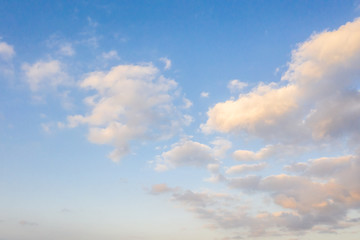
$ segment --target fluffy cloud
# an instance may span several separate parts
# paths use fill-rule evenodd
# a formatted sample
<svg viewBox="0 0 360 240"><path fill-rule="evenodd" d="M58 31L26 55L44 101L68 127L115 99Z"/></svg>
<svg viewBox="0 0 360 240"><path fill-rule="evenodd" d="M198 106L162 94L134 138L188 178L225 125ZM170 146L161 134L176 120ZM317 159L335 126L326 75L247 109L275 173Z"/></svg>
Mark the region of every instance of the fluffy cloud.
<svg viewBox="0 0 360 240"><path fill-rule="evenodd" d="M205 167L209 164L218 162L212 148L204 144L203 144L189 140L183 140L173 145L171 150L163 153L159 158L157 163L156 170L160 171L178 167L186 166L201 167Z"/></svg>
<svg viewBox="0 0 360 240"><path fill-rule="evenodd" d="M22 65L22 69L25 73L26 79L32 91L37 91L41 88L48 87L56 88L58 86L63 84L67 84L69 79L63 68L63 66L60 61L56 60L51 60L49 61L39 61L31 65L27 63Z"/></svg>
<svg viewBox="0 0 360 240"><path fill-rule="evenodd" d="M75 127L80 124L87 124L89 127L89 133L88 137L91 142L99 144L108 144L112 145L116 148L109 156L113 161L117 161L130 152L130 141L137 140L162 139L167 138L180 131L182 126L188 123L191 118L187 115L183 116L174 102L178 95L177 84L174 80L168 79L159 74L159 70L151 64L146 65L121 65L114 67L109 72L91 72L78 86L95 94L88 96L83 100L91 110L85 115L73 115L68 117L68 126Z"/></svg>
<svg viewBox="0 0 360 240"><path fill-rule="evenodd" d="M308 40L300 45L292 54L292 58L288 69L282 77L282 83L261 84L250 92L239 96L238 100L230 100L217 104L208 111L208 121L202 127L205 132L218 131L226 133L244 131L250 134L266 139L275 139L288 142L303 138L316 140L332 138L347 135L359 134L360 128L356 121L360 115L358 83L358 76L360 72L360 18L344 25L335 31L327 31L314 35Z"/></svg>

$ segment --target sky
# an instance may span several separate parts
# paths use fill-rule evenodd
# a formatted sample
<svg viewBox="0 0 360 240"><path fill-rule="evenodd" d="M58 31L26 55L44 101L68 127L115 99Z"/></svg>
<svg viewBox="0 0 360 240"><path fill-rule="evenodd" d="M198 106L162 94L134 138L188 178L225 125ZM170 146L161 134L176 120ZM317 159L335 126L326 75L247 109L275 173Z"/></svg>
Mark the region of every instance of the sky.
<svg viewBox="0 0 360 240"><path fill-rule="evenodd" d="M139 1L0 1L0 240L78 239L133 240L236 240L240 239L323 240L341 239L358 240L360 236L360 1L277 1L243 0L212 1Z"/></svg>

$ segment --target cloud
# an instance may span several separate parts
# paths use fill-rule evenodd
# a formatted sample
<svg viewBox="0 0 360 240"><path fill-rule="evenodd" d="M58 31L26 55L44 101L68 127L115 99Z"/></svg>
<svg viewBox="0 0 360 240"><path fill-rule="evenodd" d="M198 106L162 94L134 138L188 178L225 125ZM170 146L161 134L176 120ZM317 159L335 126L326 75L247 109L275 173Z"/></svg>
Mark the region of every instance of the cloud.
<svg viewBox="0 0 360 240"><path fill-rule="evenodd" d="M223 158L225 157L227 152L232 146L232 142L224 138L218 137L213 141L211 143L214 147L213 146L214 155L219 158Z"/></svg>
<svg viewBox="0 0 360 240"><path fill-rule="evenodd" d="M0 58L5 61L8 61L12 59L15 54L15 51L12 45L9 45L8 43L0 41Z"/></svg>
<svg viewBox="0 0 360 240"><path fill-rule="evenodd" d="M199 167L205 167L209 164L218 162L216 158L211 147L207 146L207 145L196 142L189 140L183 140L173 145L169 151L162 153L157 162L156 170L160 171L169 169L174 168L186 166Z"/></svg>
<svg viewBox="0 0 360 240"><path fill-rule="evenodd" d="M229 168L226 171L227 174L237 174L249 172L254 171L259 171L264 169L267 165L266 163L260 163L258 164L246 164L236 165Z"/></svg>
<svg viewBox="0 0 360 240"><path fill-rule="evenodd" d="M183 104L184 102L183 108L187 109L191 107L193 104L190 100L184 97L183 98Z"/></svg>
<svg viewBox="0 0 360 240"><path fill-rule="evenodd" d="M107 60L112 59L120 59L116 50L112 50L108 52L103 52L102 55L103 58Z"/></svg>
<svg viewBox="0 0 360 240"><path fill-rule="evenodd" d="M69 84L69 79L63 68L64 68L61 62L57 60L52 60L48 61L39 61L33 64L24 63L22 66L22 70L25 72L26 80L29 85L31 90L35 92L43 88L52 87L50 88L55 88L60 85Z"/></svg>
<svg viewBox="0 0 360 240"><path fill-rule="evenodd" d="M297 164L287 168L292 171L301 173L303 175L290 175L282 174L269 176L262 178L255 176L229 179L229 187L236 188L258 192L266 192L270 193L273 199L274 203L292 212L289 216L295 221L288 225L289 230L310 229L315 226L325 224L333 227L340 226L342 221L347 221L347 213L352 209L356 209L360 208L360 178L357 173L360 169L360 162L359 157L348 156L333 158L322 158L311 160L307 163Z"/></svg>
<svg viewBox="0 0 360 240"><path fill-rule="evenodd" d="M153 195L158 195L160 194L173 192L175 190L174 188L170 188L165 184L156 184L152 186L150 191L148 192Z"/></svg>
<svg viewBox="0 0 360 240"><path fill-rule="evenodd" d="M242 139L246 145L249 138L251 143L264 144L258 151L252 151L239 148L231 155L237 161L262 161L251 164L228 166L225 153L232 148L232 142L220 144L224 139L208 145L186 139L172 146L170 150L161 155L163 169L181 166L195 166L206 167L212 176L205 181L226 185L229 191L226 197L216 197L205 191L184 190L173 193L171 199L214 228L229 229L239 229L249 232L243 236L249 239L258 236L283 236L288 234L312 232L325 233L335 233L340 229L358 225L358 211L360 207L360 159L358 141L360 137L360 94L359 87L360 65L360 18L335 30L316 33L293 50L291 59L279 82L261 83L246 93L240 94L238 98L218 103L209 109L207 123L200 125L204 133L218 132ZM168 162L164 161L164 154L168 154ZM317 156L306 161L309 155ZM271 167L271 173L265 169L267 166ZM241 197L235 198L237 190ZM230 174L245 174L241 176L234 176ZM220 174L224 168L226 174ZM250 171L262 171L257 174ZM200 156L193 159L189 156ZM221 163L220 158L226 158Z"/></svg>
<svg viewBox="0 0 360 240"><path fill-rule="evenodd" d="M204 98L205 98L209 97L209 93L207 92L201 92L200 96Z"/></svg>
<svg viewBox="0 0 360 240"><path fill-rule="evenodd" d="M14 67L12 61L11 62L12 59L15 55L15 51L13 46L8 44L8 43L1 41L0 40L0 73L5 76L13 76L14 72ZM0 39L1 40L1 36Z"/></svg>
<svg viewBox="0 0 360 240"><path fill-rule="evenodd" d="M22 220L18 223L23 226L28 226L33 227L38 226L38 223L26 221L24 220Z"/></svg>
<svg viewBox="0 0 360 240"><path fill-rule="evenodd" d="M167 57L163 57L158 60L162 61L165 65L164 69L167 70L169 70L171 68L171 64L172 64L170 59L166 58Z"/></svg>
<svg viewBox="0 0 360 240"><path fill-rule="evenodd" d="M68 116L68 127L75 127L81 124L85 124L89 126L89 130L88 139L92 142L98 144L110 144L116 148L109 156L113 161L118 161L123 157L131 152L130 147L130 142L136 140L144 141L165 139L180 131L182 127L189 122L189 115L184 115L179 111L180 107L174 104L174 100L178 97L177 88L177 84L174 80L168 79L159 74L159 70L151 64L146 64L142 65L119 65L106 72L101 71L89 73L85 79L80 82L79 87L85 90L88 90L91 94L84 99L84 103L91 109L86 115L76 115Z"/></svg>
<svg viewBox="0 0 360 240"><path fill-rule="evenodd" d="M59 47L59 53L65 56L71 56L75 55L75 51L72 46L73 45L69 43L65 43L60 46Z"/></svg>
<svg viewBox="0 0 360 240"><path fill-rule="evenodd" d="M283 158L294 156L294 154L299 154L302 152L309 151L310 147L298 145L293 145L275 144L271 145L269 144L262 148L256 152L251 151L247 150L237 150L233 152L232 156L235 160L240 161L257 161L274 158L281 159L285 159Z"/></svg>
<svg viewBox="0 0 360 240"><path fill-rule="evenodd" d="M217 131L227 133L234 133L245 132L259 137L269 141L276 139L283 142L292 142L302 140L323 140L336 138L342 136L359 135L360 128L356 122L360 115L358 83L358 76L360 72L360 18L342 26L338 29L333 31L326 31L313 35L292 52L292 58L287 71L283 75L279 83L261 84L245 94L240 95L237 100L229 100L225 102L218 103L208 111L208 121L202 127L204 132Z"/></svg>
<svg viewBox="0 0 360 240"><path fill-rule="evenodd" d="M236 79L230 81L229 82L227 86L232 93L238 92L240 91L247 86L248 86L248 84L244 82L242 82Z"/></svg>

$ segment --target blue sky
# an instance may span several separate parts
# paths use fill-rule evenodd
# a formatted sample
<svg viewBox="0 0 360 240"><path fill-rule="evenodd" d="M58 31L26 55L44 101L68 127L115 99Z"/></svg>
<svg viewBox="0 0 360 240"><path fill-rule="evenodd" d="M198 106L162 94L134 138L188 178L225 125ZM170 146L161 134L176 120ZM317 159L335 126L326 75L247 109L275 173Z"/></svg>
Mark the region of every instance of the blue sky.
<svg viewBox="0 0 360 240"><path fill-rule="evenodd" d="M304 240L309 239L359 239L360 175L360 106L359 80L360 72L360 1L76 1L0 1L0 240L67 239L142 239L146 240L185 239L207 240L264 239Z"/></svg>

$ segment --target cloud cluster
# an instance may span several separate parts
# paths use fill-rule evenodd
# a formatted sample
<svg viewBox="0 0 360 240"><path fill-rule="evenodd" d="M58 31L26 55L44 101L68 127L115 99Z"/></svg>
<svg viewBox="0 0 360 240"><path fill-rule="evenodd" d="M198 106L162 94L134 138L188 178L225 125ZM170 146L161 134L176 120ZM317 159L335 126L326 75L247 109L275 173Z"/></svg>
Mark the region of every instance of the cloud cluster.
<svg viewBox="0 0 360 240"><path fill-rule="evenodd" d="M298 175L294 175L282 174L265 177L250 176L241 178L228 179L228 183L230 187L240 189L251 189L252 191L269 193L276 204L287 210L296 221L287 227L290 229L299 230L310 229L317 225L327 225L332 228L339 227L342 222L348 222L347 214L350 209L356 209L360 208L360 179L359 175L360 167L360 158L355 156L342 156L344 157L325 158L321 158L302 163L297 163L286 167L287 170Z"/></svg>
<svg viewBox="0 0 360 240"><path fill-rule="evenodd" d="M312 159L306 162L293 164L286 167L289 172L296 173L296 175L281 174L262 177L253 175L242 177L225 179L228 187L250 193L254 196L262 196L266 195L271 196L272 202L282 208L282 211L265 211L252 209L250 204L233 194L201 192L171 188L165 185L160 189L167 189L158 193L172 193L172 200L181 204L184 208L217 227L228 229L249 229L249 236L255 236L269 234L269 230L274 231L278 234L286 232L313 230L321 232L325 231L330 232L356 224L353 219L347 216L350 209L360 209L360 203L360 158L355 156L344 156L340 157Z"/></svg>
<svg viewBox="0 0 360 240"><path fill-rule="evenodd" d="M206 133L217 132L241 136L255 136L266 145L257 151L240 149L233 152L232 159L244 162L255 162L226 167L223 162L213 160L221 158L214 155L214 149L206 145L189 141L176 145L162 156L171 166L189 165L206 167L213 176L207 181L224 183L231 191L238 191L270 202L271 207L265 211L256 209L255 204L251 204L240 199L234 202L228 199L235 199L233 194L220 197L207 193L188 190L172 192L172 200L181 204L188 210L217 227L227 229L249 229L249 237L267 234L280 234L286 232L304 232L310 230L321 232L331 232L357 224L357 219L351 219L349 212L360 210L360 158L358 142L360 138L360 93L359 89L360 63L360 18L333 31L326 31L312 35L308 40L298 46L292 53L292 57L287 70L283 75L280 82L266 84L262 83L247 93L242 94L236 99L218 103L208 110L208 121L200 127ZM319 157L303 162L295 162L299 153L312 151L318 157L326 144L339 147L327 153L338 153L335 157ZM229 88L238 90L246 86L235 80L229 83ZM262 169L275 166L272 175ZM284 163L288 165L281 169L277 168ZM195 156L196 162L188 156ZM226 150L232 148L230 143ZM244 174L237 177L233 174ZM226 174L220 174L223 169Z"/></svg>
<svg viewBox="0 0 360 240"><path fill-rule="evenodd" d="M159 70L151 64L146 64L142 65L119 65L106 72L101 71L89 73L85 79L79 84L80 88L88 91L92 94L83 100L90 110L86 115L73 115L68 117L68 126L75 127L80 124L85 124L89 126L89 132L88 139L92 142L98 144L108 144L113 145L116 149L108 156L114 161L118 161L124 156L130 152L130 141L137 140L164 139L169 137L180 130L184 124L189 124L191 117L180 112L179 106L175 104L175 100L179 97L179 93L176 82L159 74Z"/></svg>

